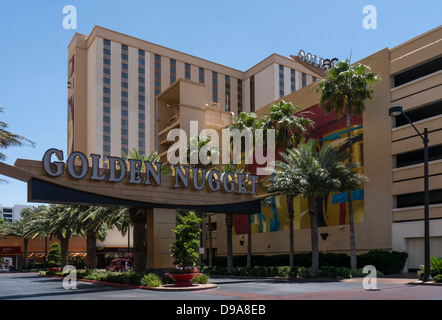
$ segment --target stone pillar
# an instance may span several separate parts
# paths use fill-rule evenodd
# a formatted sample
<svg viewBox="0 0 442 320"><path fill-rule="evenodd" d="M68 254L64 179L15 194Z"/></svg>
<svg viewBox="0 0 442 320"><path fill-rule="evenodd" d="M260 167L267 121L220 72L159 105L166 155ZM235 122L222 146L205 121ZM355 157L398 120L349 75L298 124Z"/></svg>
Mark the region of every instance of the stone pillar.
<svg viewBox="0 0 442 320"><path fill-rule="evenodd" d="M171 256L170 246L174 243L176 238L175 234L172 230L176 228L176 209L162 209L156 208L154 209L149 209L147 215L147 251L148 269L161 273L175 267L173 264L173 259Z"/></svg>

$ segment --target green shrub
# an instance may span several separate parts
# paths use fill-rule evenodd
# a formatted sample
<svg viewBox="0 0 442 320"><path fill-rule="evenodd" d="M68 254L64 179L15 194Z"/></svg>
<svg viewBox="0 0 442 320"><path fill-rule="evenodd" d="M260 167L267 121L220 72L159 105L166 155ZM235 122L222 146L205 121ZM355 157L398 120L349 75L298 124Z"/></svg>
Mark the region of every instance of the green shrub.
<svg viewBox="0 0 442 320"><path fill-rule="evenodd" d="M152 287L152 288L161 286L163 284L162 279L162 278L157 275L153 273L150 273L146 275L140 280L141 285L148 287Z"/></svg>
<svg viewBox="0 0 442 320"><path fill-rule="evenodd" d="M69 257L68 262L68 264L73 266L77 269L84 269L86 264L85 265L85 260L83 256L77 255L78 256Z"/></svg>
<svg viewBox="0 0 442 320"><path fill-rule="evenodd" d="M318 273L318 277L322 278L341 279L346 279L351 278L351 269L349 268L340 267L328 266L323 266L319 268Z"/></svg>
<svg viewBox="0 0 442 320"><path fill-rule="evenodd" d="M311 272L311 267L299 267L298 270L297 277L302 278L312 278L313 276Z"/></svg>
<svg viewBox="0 0 442 320"><path fill-rule="evenodd" d="M439 275L436 275L433 279L434 282L438 283L442 283L442 274L437 274Z"/></svg>
<svg viewBox="0 0 442 320"><path fill-rule="evenodd" d="M368 275L368 273L364 273L363 270L363 268L358 269L350 270L351 277L364 277ZM376 270L376 275L377 277L381 277L385 275L379 270Z"/></svg>
<svg viewBox="0 0 442 320"><path fill-rule="evenodd" d="M199 274L201 275L198 275L193 279L190 281L194 284L208 284L209 282L209 276L204 274Z"/></svg>
<svg viewBox="0 0 442 320"><path fill-rule="evenodd" d="M400 273L404 267L408 254L405 252L401 252L393 251L391 252L383 250L372 250L364 254L359 255L357 258L358 264L358 268L362 268L367 265L373 265L378 270L385 274L393 274Z"/></svg>
<svg viewBox="0 0 442 320"><path fill-rule="evenodd" d="M50 249L46 257L46 263L47 267L60 267L61 265L61 247L59 243L55 242L50 245Z"/></svg>
<svg viewBox="0 0 442 320"><path fill-rule="evenodd" d="M433 277L438 275L442 274L442 258L436 257L430 257L430 272Z"/></svg>
<svg viewBox="0 0 442 320"><path fill-rule="evenodd" d="M265 266L269 267L274 266L289 266L289 254L279 254L277 255L252 255L252 266ZM319 261L320 265L334 266L337 267L350 267L350 258L347 254L341 253L319 253ZM311 267L311 253L298 253L294 255L295 265L302 267ZM236 267L246 267L247 263L247 255L237 255L233 257L233 265ZM226 256L218 256L212 258L212 266L227 266L227 260Z"/></svg>

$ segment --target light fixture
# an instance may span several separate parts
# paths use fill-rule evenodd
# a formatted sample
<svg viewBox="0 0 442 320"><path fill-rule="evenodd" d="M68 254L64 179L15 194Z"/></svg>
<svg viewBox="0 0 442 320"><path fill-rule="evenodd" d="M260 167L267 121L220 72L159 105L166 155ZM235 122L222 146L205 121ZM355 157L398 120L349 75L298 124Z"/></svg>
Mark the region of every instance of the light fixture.
<svg viewBox="0 0 442 320"><path fill-rule="evenodd" d="M171 104L167 102L166 105L166 107L170 107L171 105Z"/></svg>
<svg viewBox="0 0 442 320"><path fill-rule="evenodd" d="M411 120L403 110L402 106L394 106L389 108L389 116L396 117L400 115L403 115L417 133L422 140L424 145L424 269L423 282L427 281L431 278L430 269L430 236L429 213L430 198L429 193L429 154L428 147L429 143L428 132L428 128L424 126L424 130L423 134L419 131Z"/></svg>
<svg viewBox="0 0 442 320"><path fill-rule="evenodd" d="M400 115L403 114L403 110L402 106L394 106L389 108L389 115L395 117Z"/></svg>

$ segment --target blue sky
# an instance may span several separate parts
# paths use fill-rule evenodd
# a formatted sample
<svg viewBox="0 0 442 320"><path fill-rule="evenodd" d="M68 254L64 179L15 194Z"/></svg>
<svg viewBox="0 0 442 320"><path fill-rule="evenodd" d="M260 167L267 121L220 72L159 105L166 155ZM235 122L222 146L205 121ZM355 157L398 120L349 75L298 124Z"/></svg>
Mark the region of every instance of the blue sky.
<svg viewBox="0 0 442 320"><path fill-rule="evenodd" d="M351 52L352 62L356 61L387 47L392 47L441 25L442 0L382 0L309 1L287 0L283 1L241 0L170 1L130 0L123 1L109 0L76 0L2 1L0 3L0 105L6 108L6 112L0 115L0 120L9 124L10 131L24 136L36 142L36 147L10 148L4 151L8 157L5 162L12 165L17 158L40 160L46 150L52 147L66 150L67 133L66 124L67 114L66 99L67 47L75 32L89 35L95 24L241 70L246 70L273 53L289 56L302 49L325 58L349 58ZM27 204L26 184L8 178L8 184L0 184L0 205ZM62 11L65 5L74 5L77 10L77 30L64 30L62 23L65 16ZM365 5L375 5L377 13L377 29L365 30L361 22L366 15L362 11Z"/></svg>

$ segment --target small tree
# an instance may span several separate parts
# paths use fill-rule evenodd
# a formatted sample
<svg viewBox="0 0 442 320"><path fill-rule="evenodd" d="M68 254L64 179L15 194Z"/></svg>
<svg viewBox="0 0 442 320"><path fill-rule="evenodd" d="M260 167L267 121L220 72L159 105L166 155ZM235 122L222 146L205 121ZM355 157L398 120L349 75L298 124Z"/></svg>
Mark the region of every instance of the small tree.
<svg viewBox="0 0 442 320"><path fill-rule="evenodd" d="M50 249L46 257L46 262L48 267L60 267L61 265L61 247L59 243L57 242L55 242L51 244Z"/></svg>
<svg viewBox="0 0 442 320"><path fill-rule="evenodd" d="M188 268L193 266L199 257L198 247L200 243L199 239L200 233L199 223L201 222L201 218L198 217L195 212L185 212L179 217L176 229L172 231L176 234L176 242L171 246L172 256L174 259L174 264L184 269Z"/></svg>

